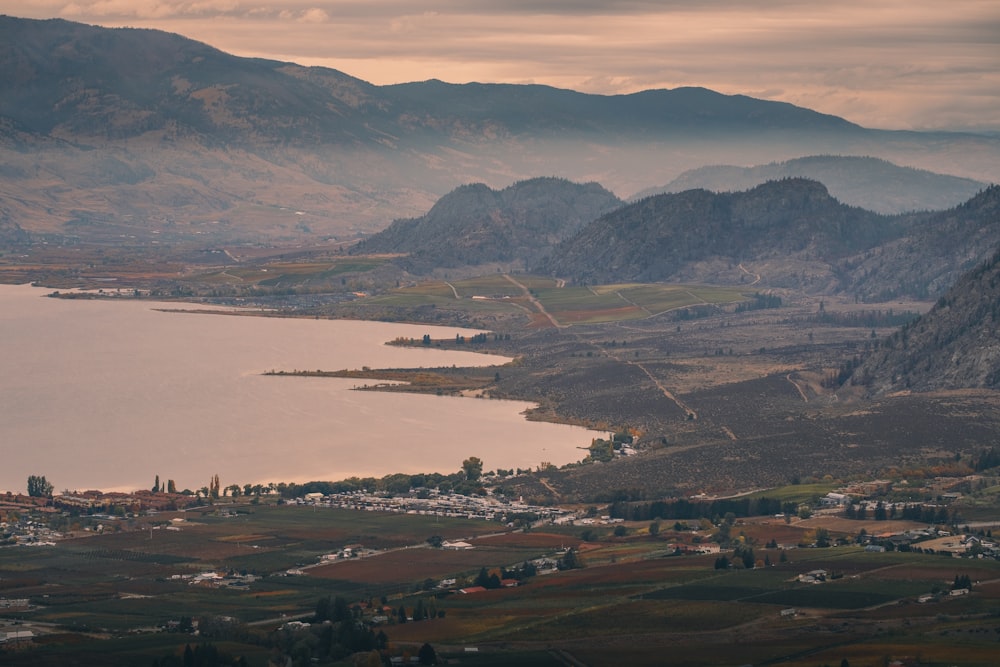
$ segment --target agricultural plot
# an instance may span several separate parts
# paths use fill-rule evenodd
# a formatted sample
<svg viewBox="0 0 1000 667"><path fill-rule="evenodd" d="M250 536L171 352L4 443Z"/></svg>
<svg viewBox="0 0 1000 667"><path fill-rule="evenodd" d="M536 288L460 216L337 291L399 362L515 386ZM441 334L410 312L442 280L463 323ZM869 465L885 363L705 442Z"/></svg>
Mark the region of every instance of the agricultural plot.
<svg viewBox="0 0 1000 667"><path fill-rule="evenodd" d="M490 312L527 313L543 317L538 305L560 325L592 324L643 319L681 308L697 305L722 304L745 300L746 295L732 288L697 287L679 285L633 284L589 286L567 286L553 279L537 276L509 276L499 274L451 281L427 281L415 286L395 289L388 293L367 299L363 303L374 306L459 308L473 314Z"/></svg>
<svg viewBox="0 0 1000 667"><path fill-rule="evenodd" d="M263 287L282 287L286 288L311 285L319 286L328 284L346 274L368 272L387 262L387 258L371 257L346 257L329 261L311 262L275 262L262 265L229 267L222 271L197 275L197 282L208 284L230 284L259 285Z"/></svg>
<svg viewBox="0 0 1000 667"><path fill-rule="evenodd" d="M523 290L515 283L503 276L498 274L460 280L451 282L460 297L465 298L471 298L477 296L491 298L516 297L523 296Z"/></svg>
<svg viewBox="0 0 1000 667"><path fill-rule="evenodd" d="M344 577L342 581L316 576L286 576L286 571L318 564L320 557L351 544L361 544L369 549L382 550L424 544L431 535L453 540L495 530L496 526L483 521L363 512L323 508L260 505L243 507L238 514L219 515L214 508L158 515L145 527L61 541L56 547L34 548L29 559L25 547L0 549L3 597L28 598L38 608L29 615L32 620L57 623L71 629L98 627L119 630L158 624L184 615L207 614L230 616L247 622L310 611L317 599L335 592L353 597L411 588L417 579L409 579L414 570L389 565L381 581L369 582ZM257 577L249 586L192 585L187 577L206 571L248 573ZM514 549L495 565L522 558L522 550ZM163 530L171 518L184 518L179 530ZM433 553L439 550L414 549Z"/></svg>
<svg viewBox="0 0 1000 667"><path fill-rule="evenodd" d="M642 309L650 317L674 310L694 305L719 304L741 301L747 298L745 294L736 289L698 286L649 284L596 285L592 290L599 295L614 294L621 299Z"/></svg>
<svg viewBox="0 0 1000 667"><path fill-rule="evenodd" d="M30 598L35 608L20 615L30 621L56 623L70 639L52 638L51 654L65 657L70 640L86 653L94 643L81 633L100 628L123 638L98 642L122 652L159 656L177 646L172 638L126 637L125 633L185 616L229 617L274 628L289 618L309 618L318 599L340 594L352 603L386 597L390 610L431 604L441 615L433 620L399 623L394 617L381 627L394 645L418 647L428 641L439 647L481 646L482 656L462 657L462 664L510 664L530 655L524 664L546 664L554 656L571 656L591 666L663 664L664 652L687 665L727 664L734 659L795 664L831 644L871 663L866 645L874 638L891 639L891 656L916 642L926 642L925 655L960 637L970 659L951 664L974 664L983 647L982 626L991 623L1000 591L1000 563L949 559L917 553L868 553L857 547L789 550L783 563L778 550L757 548L758 562L766 556L775 566L744 570L715 570L716 555L670 556L674 542L690 540L690 533L665 530L655 537L645 534L646 522L626 522L627 536L615 537L603 526L582 542L580 527L563 527L519 533L498 532L496 523L290 505L236 507L237 514L206 508L155 517L157 523L184 515L181 531L141 529L88 537L37 550L26 560L23 548L0 549L3 595ZM494 572L542 557L555 559L571 546L584 568L531 576L520 586L459 595L435 588L439 579L458 578L457 587L469 585L482 567ZM250 586L195 585L173 576L210 570L258 574ZM352 543L379 551L317 567L320 555ZM975 583L973 594L958 599L945 594L956 573L968 574ZM429 535L472 542L474 549L453 551L426 546ZM822 584L802 584L797 576L821 568L832 576ZM934 603L918 604L915 598L934 589L942 593ZM254 655L252 648L235 644L232 652ZM789 606L799 610L794 618L780 615ZM502 656L506 662L490 662L490 656ZM893 628L892 636L874 628Z"/></svg>

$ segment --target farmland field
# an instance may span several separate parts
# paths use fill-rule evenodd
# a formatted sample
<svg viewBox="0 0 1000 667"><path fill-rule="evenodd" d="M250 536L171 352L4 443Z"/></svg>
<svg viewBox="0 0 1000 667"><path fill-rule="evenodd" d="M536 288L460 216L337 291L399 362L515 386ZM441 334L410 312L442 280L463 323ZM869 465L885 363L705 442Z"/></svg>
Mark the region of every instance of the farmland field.
<svg viewBox="0 0 1000 667"><path fill-rule="evenodd" d="M585 531L572 525L514 533L486 521L266 504L207 507L128 520L120 529L63 540L55 546L35 548L26 560L24 548L0 549L0 591L4 597L31 599L32 607L17 616L46 634L34 661L10 664L45 664L44 656L64 656L71 646L84 656L97 644L121 654L153 655L177 650L184 638L129 635L188 615L237 619L241 639L228 646L252 659L262 654L243 644L253 635L249 623L273 628L289 618L309 618L320 598L337 595L366 609L381 598L391 619L380 626L396 647L415 647L429 641L443 647L478 646L483 656L462 664L492 664L490 654L537 665L566 654L589 665L661 664L664 649L686 664L706 665L737 658L796 664L795 656L834 644L864 665L874 655L865 646L881 636L874 628L893 627L892 655L901 655L907 639L926 645L925 655L937 654L939 642L962 638L962 649L951 664L978 664L1000 591L1000 562L963 561L916 553L869 553L856 546L782 551L759 547L774 531L808 530L761 517L735 527L756 538L756 562L773 564L752 569L715 569L717 555L677 555L672 545L698 537L690 531L650 533L643 522L626 522L624 535L614 535L607 526ZM519 568L528 561L557 559L570 547L583 567L526 577L520 586L460 594L455 589L472 584L479 573ZM946 590L956 573L968 574L976 584L972 595L917 604L917 596ZM255 575L240 585L193 584L190 576L207 571ZM402 623L395 619L400 608L409 614L422 604L437 610L434 619ZM428 546L428 536L468 540L473 549L452 551ZM352 544L361 556L320 565L322 556ZM799 574L824 569L832 576L821 584L800 583ZM838 627L836 641L817 640ZM457 579L453 587L439 588L442 579ZM780 615L787 607L799 610L793 618ZM104 640L87 635L99 630Z"/></svg>
<svg viewBox="0 0 1000 667"><path fill-rule="evenodd" d="M538 311L525 295L524 289L561 325L623 321L648 318L673 310L695 305L723 304L744 300L748 297L737 289L727 288L650 284L605 285L592 287L564 286L549 278L519 275L509 278L501 275L449 281L427 281L416 286L400 288L364 301L368 305L389 305L399 307L419 307L433 304L438 307L461 307L472 312L495 311Z"/></svg>

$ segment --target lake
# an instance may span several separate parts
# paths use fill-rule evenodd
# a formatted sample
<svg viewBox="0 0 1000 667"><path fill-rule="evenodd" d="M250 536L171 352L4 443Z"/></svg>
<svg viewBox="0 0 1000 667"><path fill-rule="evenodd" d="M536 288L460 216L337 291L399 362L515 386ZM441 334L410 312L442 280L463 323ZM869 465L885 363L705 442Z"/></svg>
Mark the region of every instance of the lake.
<svg viewBox="0 0 1000 667"><path fill-rule="evenodd" d="M162 312L156 308L187 308L187 304L162 304L133 300L45 299L52 289L0 285L0 446L0 490L25 491L28 475L44 475L56 490L133 490L174 479L178 489L204 487L218 473L222 485L343 479L352 476L382 476L389 473L456 472L468 455L483 458L485 468L533 468L546 461L558 465L580 460L595 433L579 427L527 421L521 413L531 405L523 402L351 390L363 381L350 379L264 376L270 370L297 370L492 365L499 357L473 353L386 346L385 342L400 337L454 337L461 329L355 321L276 318Z"/></svg>

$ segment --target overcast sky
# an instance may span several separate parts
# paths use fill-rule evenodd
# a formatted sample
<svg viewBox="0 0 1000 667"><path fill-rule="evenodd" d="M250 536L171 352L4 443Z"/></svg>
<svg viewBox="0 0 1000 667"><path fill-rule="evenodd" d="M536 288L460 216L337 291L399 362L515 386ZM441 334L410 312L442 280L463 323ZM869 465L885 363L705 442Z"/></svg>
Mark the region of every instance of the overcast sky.
<svg viewBox="0 0 1000 667"><path fill-rule="evenodd" d="M645 89L702 86L726 93L784 101L840 116L869 127L900 129L973 128L1000 130L1000 0L634 0L260 0L5 0L0 12L28 18L61 18L108 26L150 27L178 33L237 55L256 56L331 67L376 84L426 80L537 83L601 94L627 93Z"/></svg>

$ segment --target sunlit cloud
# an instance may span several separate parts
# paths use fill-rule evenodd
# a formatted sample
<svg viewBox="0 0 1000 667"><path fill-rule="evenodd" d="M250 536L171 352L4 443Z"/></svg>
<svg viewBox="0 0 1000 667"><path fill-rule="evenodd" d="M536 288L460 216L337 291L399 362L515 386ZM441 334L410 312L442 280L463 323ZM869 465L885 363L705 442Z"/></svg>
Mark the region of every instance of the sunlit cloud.
<svg viewBox="0 0 1000 667"><path fill-rule="evenodd" d="M427 0L417 5L409 0L123 0L8 0L4 11L13 15L40 18L59 17L102 25L156 28L178 33L235 54L332 67L379 85L434 78L456 82L531 82L601 94L627 93L650 88L702 86L731 94L748 94L807 106L872 127L911 128L1000 127L1000 3L977 0L841 0L832 4L799 0L662 0L538 0Z"/></svg>

